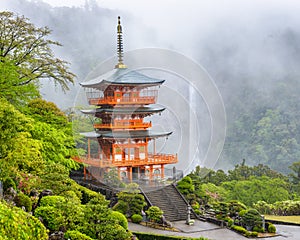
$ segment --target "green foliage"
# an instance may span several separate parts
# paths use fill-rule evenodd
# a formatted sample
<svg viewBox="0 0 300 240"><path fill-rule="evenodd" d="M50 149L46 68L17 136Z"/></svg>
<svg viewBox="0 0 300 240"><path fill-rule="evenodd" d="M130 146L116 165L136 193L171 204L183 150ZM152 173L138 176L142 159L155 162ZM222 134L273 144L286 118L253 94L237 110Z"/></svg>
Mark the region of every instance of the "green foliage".
<svg viewBox="0 0 300 240"><path fill-rule="evenodd" d="M74 230L70 231L68 231L64 234L64 238L70 240L93 240L93 239L86 235L78 231Z"/></svg>
<svg viewBox="0 0 300 240"><path fill-rule="evenodd" d="M111 210L107 207L108 202L100 200L94 197L89 203L87 203L83 209L84 216L84 220L79 223L78 230L83 233L84 233L92 238L97 239L103 239L112 240L116 239L125 240L129 238L131 234L127 232L125 228L122 227L119 223L119 215L117 218L113 215Z"/></svg>
<svg viewBox="0 0 300 240"><path fill-rule="evenodd" d="M46 27L42 28L38 28L28 21L28 19L23 16L19 16L11 12L0 12L0 33L1 31L0 42L1 47L0 54L1 62L12 62L17 69L17 76L14 77L19 79L13 83L13 86L17 86L21 87L30 84L38 84L38 80L44 79L44 78L53 80L55 84L60 84L63 90L68 90L68 83L73 83L74 74L68 71L67 63L59 59L55 58L50 46L59 46L61 45L57 42L48 39L48 35L52 32Z"/></svg>
<svg viewBox="0 0 300 240"><path fill-rule="evenodd" d="M89 190L89 189L82 186L79 186L79 189L82 195L81 202L83 204L84 204L88 203L91 199L96 198L99 196L99 193Z"/></svg>
<svg viewBox="0 0 300 240"><path fill-rule="evenodd" d="M60 211L57 211L57 208L52 206L41 206L43 207L38 207L35 211L34 215L39 218L41 218L43 223L47 228L48 229L52 231L56 231L60 230L60 227L63 226L63 217Z"/></svg>
<svg viewBox="0 0 300 240"><path fill-rule="evenodd" d="M181 237L177 236L163 235L151 233L137 232L133 232L136 237L137 235L138 239L147 240L181 240L208 240L207 238L201 237L197 238Z"/></svg>
<svg viewBox="0 0 300 240"><path fill-rule="evenodd" d="M216 201L223 201L227 199L228 193L224 187L222 186L217 186L211 183L206 183L208 184L202 184L201 187L202 191L206 193L205 194L208 198L208 202L212 202L212 203Z"/></svg>
<svg viewBox="0 0 300 240"><path fill-rule="evenodd" d="M146 213L148 216L148 218L154 222L160 222L163 214L163 212L159 207L155 206L151 206L146 212Z"/></svg>
<svg viewBox="0 0 300 240"><path fill-rule="evenodd" d="M183 178L177 183L177 187L180 192L185 195L187 195L193 193L194 193L195 190L191 177L187 176Z"/></svg>
<svg viewBox="0 0 300 240"><path fill-rule="evenodd" d="M143 217L139 214L133 214L131 217L132 222L135 223L140 223L143 219Z"/></svg>
<svg viewBox="0 0 300 240"><path fill-rule="evenodd" d="M24 193L20 192L15 198L14 201L17 207L25 207L26 211L29 212L32 210L32 202L30 198L26 195Z"/></svg>
<svg viewBox="0 0 300 240"><path fill-rule="evenodd" d="M233 224L232 229L242 234L246 234L248 231L243 227L234 225Z"/></svg>
<svg viewBox="0 0 300 240"><path fill-rule="evenodd" d="M42 198L40 202L40 206L35 210L35 215L41 217L43 220L43 222L50 230L55 231L61 229L69 230L75 229L76 225L83 220L83 215L82 211L83 207L80 205L80 201L74 192L71 197L53 196L46 196Z"/></svg>
<svg viewBox="0 0 300 240"><path fill-rule="evenodd" d="M117 211L112 211L111 213L111 217L116 220L118 221L116 222L126 230L128 230L128 222L125 216L121 213Z"/></svg>
<svg viewBox="0 0 300 240"><path fill-rule="evenodd" d="M61 205L64 201L65 203L65 198L61 196L46 196L42 198L39 205L40 205L40 207L50 206L53 207L58 208L60 204Z"/></svg>
<svg viewBox="0 0 300 240"><path fill-rule="evenodd" d="M12 180L9 176L8 178L5 178L3 182L3 191L6 192L9 188L13 187L12 188L16 190L17 189L16 184L13 179Z"/></svg>
<svg viewBox="0 0 300 240"><path fill-rule="evenodd" d="M124 214L125 216L130 217L134 214L140 214L144 206L146 206L146 203L143 195L139 193L136 184L129 184L124 191L118 193L117 195L118 199L118 203L112 209L120 212Z"/></svg>
<svg viewBox="0 0 300 240"><path fill-rule="evenodd" d="M20 209L15 207L11 208L6 204L0 201L0 233L8 239L13 239L36 240L47 240L48 238L47 230L39 220L35 217L27 213Z"/></svg>
<svg viewBox="0 0 300 240"><path fill-rule="evenodd" d="M28 103L27 107L25 110L26 114L33 118L34 119L39 122L43 122L56 127L57 128L66 128L68 125L68 121L67 117L64 112L61 111L54 103L38 98L36 98Z"/></svg>
<svg viewBox="0 0 300 240"><path fill-rule="evenodd" d="M111 168L109 171L104 173L104 182L108 185L113 187L118 188L122 187L123 185L122 181L119 179L117 169L115 168Z"/></svg>
<svg viewBox="0 0 300 240"><path fill-rule="evenodd" d="M268 228L268 232L271 233L276 233L276 228L273 224L269 223Z"/></svg>
<svg viewBox="0 0 300 240"><path fill-rule="evenodd" d="M262 218L258 211L254 209L249 209L242 217L242 222L243 226L250 227L251 229L256 226L260 228L262 227Z"/></svg>
<svg viewBox="0 0 300 240"><path fill-rule="evenodd" d="M284 200L289 198L289 193L287 189L287 183L282 179L271 179L267 177L263 177L259 178L252 177L248 180L234 181L223 183L222 185L228 192L228 199L241 201L248 206L252 206L255 203L260 200L268 202L273 203L277 201ZM274 195L274 189L277 192Z"/></svg>
<svg viewBox="0 0 300 240"><path fill-rule="evenodd" d="M20 73L21 69L19 66L15 66L15 62L12 60L4 58L0 56L1 61L0 62L0 98L4 98L13 105L18 107L22 106L27 102L36 97L40 95L38 90L39 86L37 82L32 82L25 85L19 85L23 80L20 79ZM24 80L26 79L24 76ZM1 45L1 38L0 43Z"/></svg>

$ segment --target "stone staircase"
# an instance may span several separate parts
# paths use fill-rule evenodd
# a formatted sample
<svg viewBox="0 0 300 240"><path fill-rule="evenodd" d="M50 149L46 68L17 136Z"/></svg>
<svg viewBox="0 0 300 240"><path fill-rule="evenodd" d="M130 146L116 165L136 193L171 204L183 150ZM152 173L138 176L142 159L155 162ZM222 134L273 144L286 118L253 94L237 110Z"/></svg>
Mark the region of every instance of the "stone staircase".
<svg viewBox="0 0 300 240"><path fill-rule="evenodd" d="M164 213L164 217L165 217L167 221L173 221L186 220L187 218L187 210L188 204L186 200L184 198L178 191L175 185L172 184L152 191L147 192L143 192L144 196L145 196L146 200L148 200L150 205L154 206L158 206ZM191 216L191 218L195 218L195 216L192 211Z"/></svg>

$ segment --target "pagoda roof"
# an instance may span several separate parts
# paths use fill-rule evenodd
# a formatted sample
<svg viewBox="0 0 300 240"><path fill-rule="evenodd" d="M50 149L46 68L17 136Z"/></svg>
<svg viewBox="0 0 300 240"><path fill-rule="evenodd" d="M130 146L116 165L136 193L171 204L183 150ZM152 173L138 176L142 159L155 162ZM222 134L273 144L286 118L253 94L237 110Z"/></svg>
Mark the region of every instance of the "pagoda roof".
<svg viewBox="0 0 300 240"><path fill-rule="evenodd" d="M127 107L105 108L101 108L86 110L81 110L82 113L87 114L95 115L102 114L126 114L130 113L135 114L148 114L161 112L165 110L166 109L158 106L144 106L142 107Z"/></svg>
<svg viewBox="0 0 300 240"><path fill-rule="evenodd" d="M81 133L80 134L85 137L89 138L93 138L112 139L125 139L132 138L130 139L145 138L151 138L166 137L172 134L172 132L158 132L150 130L136 130L132 131L97 131Z"/></svg>
<svg viewBox="0 0 300 240"><path fill-rule="evenodd" d="M134 70L130 70L126 68L116 68L106 73L88 81L80 83L81 86L88 88L105 89L107 86L112 85L133 86L144 87L149 87L154 86L161 85L165 80L158 79L150 77Z"/></svg>

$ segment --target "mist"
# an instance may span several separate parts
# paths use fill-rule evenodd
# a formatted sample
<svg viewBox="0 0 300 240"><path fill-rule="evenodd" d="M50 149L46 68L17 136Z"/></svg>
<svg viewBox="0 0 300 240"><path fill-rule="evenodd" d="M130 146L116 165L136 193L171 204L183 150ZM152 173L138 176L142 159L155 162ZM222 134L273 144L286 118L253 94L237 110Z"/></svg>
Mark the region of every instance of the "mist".
<svg viewBox="0 0 300 240"><path fill-rule="evenodd" d="M55 7L41 1L13 0L6 0L0 4L0 9L13 11L26 16L37 26L48 26L53 30L51 38L62 43L63 47L54 49L58 56L70 62L71 69L77 76L76 83L67 94L63 94L60 90L50 83L43 83L42 94L45 99L55 102L60 108L65 109L72 106L79 88L78 83L84 81L89 72L93 71L99 63L116 54L116 32L117 16L121 16L124 35L124 50L128 51L140 48L166 48L180 53L192 59L204 68L212 78L220 92L225 106L228 126L237 120L242 112L251 112L258 104L258 98L268 107L272 107L283 99L276 99L279 84L285 83L299 84L300 68L300 18L299 14L300 4L296 1L238 1L234 0L224 1L217 0L209 1L194 1L190 0L178 2L172 1L151 1L151 4L141 1L122 2L118 1L86 1L82 6L68 7ZM203 100L200 96L193 100L198 102L196 109L201 125L199 130L204 137L201 144L204 149L208 146L210 132L206 126L210 124L210 120L207 116L208 110ZM227 160L225 148L216 168L229 169L246 155L239 159ZM200 149L199 158L204 156L206 151ZM251 93L246 95L250 88Z"/></svg>

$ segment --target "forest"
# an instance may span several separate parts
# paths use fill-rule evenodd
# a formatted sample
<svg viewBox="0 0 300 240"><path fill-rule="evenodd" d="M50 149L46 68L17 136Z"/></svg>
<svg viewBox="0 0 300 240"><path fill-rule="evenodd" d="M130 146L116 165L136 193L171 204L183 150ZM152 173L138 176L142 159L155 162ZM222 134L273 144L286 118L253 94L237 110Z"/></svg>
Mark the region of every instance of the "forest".
<svg viewBox="0 0 300 240"><path fill-rule="evenodd" d="M73 65L55 56L53 49L61 48L60 43L52 39L51 30L47 27L37 27L26 17L10 12L0 12L0 127L0 180L3 186L3 194L6 201L1 201L0 206L1 223L0 230L0 239L48 239L48 234L61 230L70 239L128 239L131 235L127 228L127 220L122 214L109 208L104 197L81 186L69 178L70 171L81 167L71 159L85 151L76 147L82 144L79 134L74 136L73 127L76 122L72 121L70 111L63 111L51 102L44 100L41 92L42 82L50 82L64 92L72 88L76 80L74 72L82 78L95 63L99 50L105 56L109 50L103 47L94 51L92 56L88 54L81 42L76 43L72 34L66 36L76 51L69 55ZM275 215L300 215L300 160L299 89L299 71L294 64L298 63L299 50L296 45L300 38L300 33L293 29L285 29L278 38L289 47L279 52L294 60L293 64L283 64L285 74L274 75L267 71L259 75L241 75L227 71L230 68L218 66L218 62L227 62L208 46L206 52L213 59L205 63L208 69L213 69L209 62L220 57L212 73L220 87L228 115L228 129L224 149L218 167L223 170L209 169L198 167L178 183L178 187L190 202L196 212L202 215L207 207L217 209L236 200L247 208L254 208L262 214ZM35 5L37 9L42 9L46 16L75 15L106 16L109 12L93 5L89 7L72 11L66 7L51 12L43 5ZM250 81L261 82L272 85L271 89L259 89ZM38 197L47 190L51 190L51 196ZM58 21L60 27L66 29L65 21ZM27 8L36 3L28 2L22 7ZM240 76L244 76L242 84L238 84ZM228 46L224 45L222 51L227 52ZM223 83L227 78L232 81ZM44 219L42 224L38 218ZM95 224L98 220L103 224Z"/></svg>

